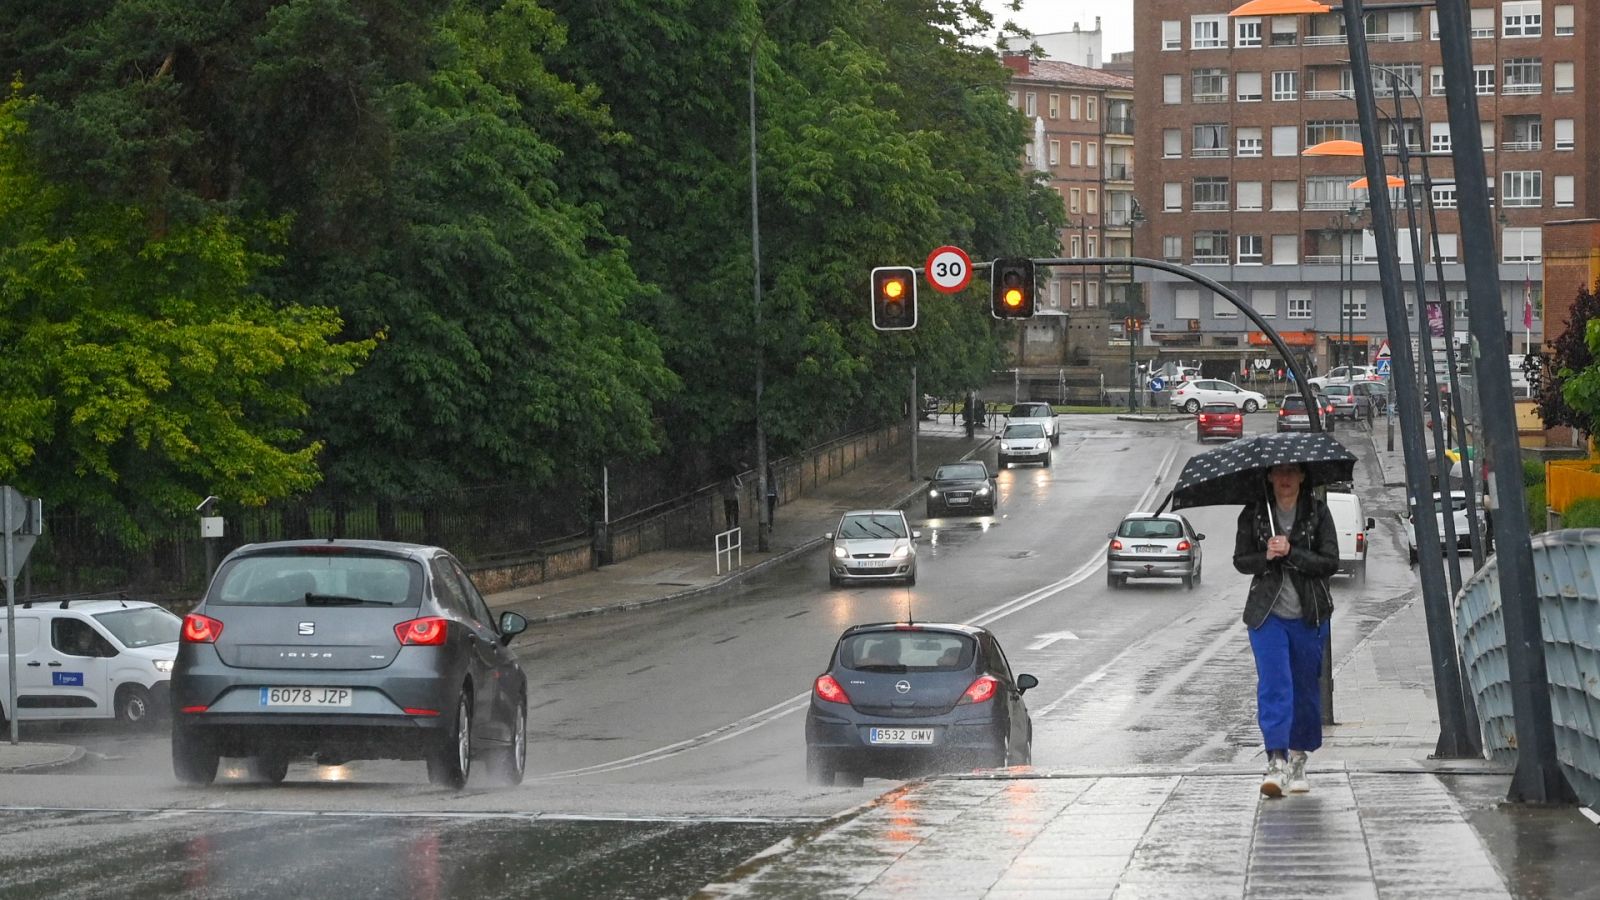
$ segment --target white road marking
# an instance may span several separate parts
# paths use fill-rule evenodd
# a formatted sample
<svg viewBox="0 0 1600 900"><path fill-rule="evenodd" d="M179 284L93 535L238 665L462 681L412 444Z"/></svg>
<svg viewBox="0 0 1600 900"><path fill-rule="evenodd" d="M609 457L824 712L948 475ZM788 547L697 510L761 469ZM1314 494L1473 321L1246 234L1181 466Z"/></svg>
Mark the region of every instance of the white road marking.
<svg viewBox="0 0 1600 900"><path fill-rule="evenodd" d="M1025 648L1031 651L1042 650L1057 642L1064 640L1079 640L1078 636L1074 633L1069 631L1061 631L1041 634L1030 644Z"/></svg>

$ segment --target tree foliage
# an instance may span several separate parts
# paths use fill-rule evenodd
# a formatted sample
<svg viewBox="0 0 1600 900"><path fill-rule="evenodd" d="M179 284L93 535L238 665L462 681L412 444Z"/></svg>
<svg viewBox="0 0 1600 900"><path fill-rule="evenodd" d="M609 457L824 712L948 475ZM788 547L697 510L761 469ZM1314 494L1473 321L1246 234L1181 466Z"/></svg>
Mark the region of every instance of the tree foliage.
<svg viewBox="0 0 1600 900"><path fill-rule="evenodd" d="M1569 317L1562 331L1550 344L1542 371L1538 395L1538 410L1546 427L1568 426L1591 434L1597 432L1596 424L1600 421L1600 371L1595 364L1600 355L1597 351L1595 325L1600 322L1600 298L1587 287L1582 287L1572 305Z"/></svg>

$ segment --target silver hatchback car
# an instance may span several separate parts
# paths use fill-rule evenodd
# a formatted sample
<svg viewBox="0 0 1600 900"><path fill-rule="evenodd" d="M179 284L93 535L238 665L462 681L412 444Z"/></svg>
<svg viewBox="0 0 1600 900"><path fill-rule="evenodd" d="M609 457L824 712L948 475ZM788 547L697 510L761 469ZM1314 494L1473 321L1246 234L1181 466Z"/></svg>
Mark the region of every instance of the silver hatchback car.
<svg viewBox="0 0 1600 900"><path fill-rule="evenodd" d="M1176 513L1134 513L1125 517L1116 531L1108 535L1107 562L1107 583L1110 588L1123 587L1129 578L1180 578L1187 590L1201 581L1202 565L1201 543L1206 535L1196 533L1186 518Z"/></svg>
<svg viewBox="0 0 1600 900"><path fill-rule="evenodd" d="M850 510L843 514L835 531L823 534L824 539L831 542L828 559L830 585L838 586L847 581L902 581L908 585L915 585L917 573L916 542L921 536L920 532L911 530L903 512L899 509Z"/></svg>
<svg viewBox="0 0 1600 900"><path fill-rule="evenodd" d="M310 756L327 765L364 758L425 759L431 782L458 789L466 785L473 759L483 757L498 780L518 784L525 770L527 679L508 642L528 626L524 617L508 611L495 618L459 562L441 548L379 541L311 540L252 544L237 549L222 562L202 601L184 620L172 678L172 763L177 778L187 784L208 784L215 778L220 756L243 758L255 779L281 783L292 759Z"/></svg>

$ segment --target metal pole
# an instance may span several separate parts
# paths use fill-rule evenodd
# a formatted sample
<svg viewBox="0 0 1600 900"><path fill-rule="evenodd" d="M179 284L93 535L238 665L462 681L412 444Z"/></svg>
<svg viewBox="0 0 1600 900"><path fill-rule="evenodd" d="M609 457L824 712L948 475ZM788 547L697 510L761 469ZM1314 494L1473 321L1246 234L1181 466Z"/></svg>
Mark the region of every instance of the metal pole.
<svg viewBox="0 0 1600 900"><path fill-rule="evenodd" d="M748 82L751 206L751 226L753 265L753 319L756 354L754 383L755 401L754 415L755 423L757 485L757 550L765 553L769 548L770 523L767 509L767 445L762 414L764 383L764 343L762 329L761 304L762 299L757 156L755 59L760 36L760 31L752 39L749 57Z"/></svg>
<svg viewBox="0 0 1600 900"><path fill-rule="evenodd" d="M1414 361L1399 286L1401 282L1392 212L1386 190L1369 191L1386 325L1391 342L1392 370L1397 389L1407 481L1414 486L1427 483ZM1422 591L1427 622L1441 732L1435 755L1453 758L1467 757L1470 743L1467 733L1451 616L1442 573L1426 565L1421 569ZM1364 149L1365 166L1369 185L1384 185L1386 179L1365 36L1362 0L1349 0L1341 7L1352 55L1351 70ZM1437 548L1440 540L1431 498L1425 490L1418 496L1415 531L1419 548ZM1475 101L1475 93L1469 89L1467 95Z"/></svg>
<svg viewBox="0 0 1600 900"><path fill-rule="evenodd" d="M6 624L8 681L7 700L5 712L9 720L10 743L14 745L20 742L18 723L20 716L17 710L17 690L15 622L14 612L15 596L14 581L11 575L14 552L13 524L11 520L11 504L0 492L0 542L4 542L0 562L4 568L0 572L3 577L6 603Z"/></svg>
<svg viewBox="0 0 1600 900"><path fill-rule="evenodd" d="M1520 456L1508 367L1501 362L1509 357L1499 291L1474 76L1467 4L1449 1L1437 7L1447 103L1453 144L1474 359L1495 361L1489 366L1476 366L1487 461L1504 474L1495 483L1500 515L1495 516L1494 528L1518 757L1507 799L1515 802L1576 803L1576 797L1557 760L1536 582L1521 479L1515 476Z"/></svg>
<svg viewBox="0 0 1600 900"><path fill-rule="evenodd" d="M917 370L915 362L910 364L910 421L909 425L911 434L908 479L912 481L917 480L919 467L918 458L918 447L920 427L921 404L917 383Z"/></svg>
<svg viewBox="0 0 1600 900"><path fill-rule="evenodd" d="M1137 377L1136 344L1140 336L1135 329L1128 334L1129 346L1129 396L1128 405L1130 413L1135 413L1137 409L1137 396L1140 390Z"/></svg>

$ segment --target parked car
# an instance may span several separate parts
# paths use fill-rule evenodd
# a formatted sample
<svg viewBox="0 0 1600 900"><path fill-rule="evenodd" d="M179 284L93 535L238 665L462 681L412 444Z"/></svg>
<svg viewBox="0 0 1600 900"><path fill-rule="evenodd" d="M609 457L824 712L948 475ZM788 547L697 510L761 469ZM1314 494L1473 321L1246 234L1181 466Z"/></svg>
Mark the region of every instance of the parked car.
<svg viewBox="0 0 1600 900"><path fill-rule="evenodd" d="M1253 413L1266 405L1266 398L1260 393L1246 390L1226 381L1211 379L1198 379L1177 385L1169 401L1171 406L1195 415L1205 404L1226 403L1246 413Z"/></svg>
<svg viewBox="0 0 1600 900"><path fill-rule="evenodd" d="M981 460L968 460L939 466L929 478L930 482L926 497L926 514L930 518L940 514L996 514L998 501L997 484Z"/></svg>
<svg viewBox="0 0 1600 900"><path fill-rule="evenodd" d="M1331 408L1335 417L1356 420L1372 421L1375 413L1370 395L1356 392L1357 383L1334 383L1326 386L1318 392L1323 403Z"/></svg>
<svg viewBox="0 0 1600 900"><path fill-rule="evenodd" d="M923 394L920 401L919 416L920 419L930 419L938 415L940 403L937 397L927 394Z"/></svg>
<svg viewBox="0 0 1600 900"><path fill-rule="evenodd" d="M1007 423L1023 424L1031 422L1041 425L1052 446L1058 445L1060 440L1056 415L1051 405L1045 402L1029 401L1015 404L1007 414Z"/></svg>
<svg viewBox="0 0 1600 900"><path fill-rule="evenodd" d="M458 561L442 548L395 542L331 539L269 542L242 546L225 557L200 604L184 620L172 681L173 709L171 756L175 774L183 783L207 785L215 778L220 757L241 757L255 779L281 783L293 759L310 756L325 764L369 758L425 759L430 782L458 789L466 786L474 759L484 758L493 776L518 784L526 767L527 676L507 644L528 625L524 617L508 610L496 618Z"/></svg>
<svg viewBox="0 0 1600 900"><path fill-rule="evenodd" d="M874 581L897 580L913 586L916 582L916 543L922 532L911 530L903 512L898 509L863 509L844 512L835 530L822 535L830 544L828 559L830 585L838 586L848 581Z"/></svg>
<svg viewBox="0 0 1600 900"><path fill-rule="evenodd" d="M814 680L805 725L807 779L814 784L861 784L863 776L901 778L919 773L1030 764L1032 729L1023 694L1039 684L1032 674L1014 675L996 638L989 630L972 625L898 622L857 625L845 631L836 644L824 672Z"/></svg>
<svg viewBox="0 0 1600 900"><path fill-rule="evenodd" d="M0 723L14 715L19 721L40 720L117 719L128 725L142 725L167 711L170 681L182 621L168 610L147 601L96 599L71 601L24 601L13 608L16 655L16 710L7 709L9 690L8 639L4 634L5 618L0 615Z"/></svg>
<svg viewBox="0 0 1600 900"><path fill-rule="evenodd" d="M1006 425L1000 437L998 449L998 467L1001 471L1018 462L1031 463L1037 462L1047 469L1050 465L1050 444L1042 425L1035 423L1015 423Z"/></svg>
<svg viewBox="0 0 1600 900"><path fill-rule="evenodd" d="M1339 572L1352 575L1358 581L1365 581L1368 535L1375 527L1374 519L1365 515L1360 499L1354 493L1329 490L1325 495L1325 501L1329 508L1338 535L1339 553Z"/></svg>
<svg viewBox="0 0 1600 900"><path fill-rule="evenodd" d="M1213 403L1202 407L1196 418L1197 439L1202 442L1217 437L1232 439L1244 437L1244 415L1241 410L1229 404L1221 403Z"/></svg>
<svg viewBox="0 0 1600 900"><path fill-rule="evenodd" d="M1136 512L1126 516L1115 531L1108 535L1107 557L1107 585L1113 589L1125 586L1129 578L1180 578L1186 589L1191 589L1201 581L1203 559L1200 545L1205 536L1196 532L1186 518L1180 514Z"/></svg>
<svg viewBox="0 0 1600 900"><path fill-rule="evenodd" d="M1276 432L1300 431L1310 431L1311 427L1303 396L1297 393L1285 396L1278 411L1276 422ZM1314 393L1319 403L1319 416L1323 430L1330 433L1334 431L1333 407Z"/></svg>
<svg viewBox="0 0 1600 900"><path fill-rule="evenodd" d="M1335 383L1345 383L1359 381L1379 381L1383 380L1374 367L1361 365L1335 367L1324 375L1308 379L1307 383L1319 388Z"/></svg>
<svg viewBox="0 0 1600 900"><path fill-rule="evenodd" d="M1470 550L1471 544L1465 491L1450 491L1449 503L1456 540L1455 552ZM1418 562L1418 547L1415 528L1415 502L1411 500L1406 521L1408 556L1411 563ZM1441 507L1441 494L1435 491L1432 495L1434 504L1437 529L1442 548L1447 539L1444 523L1444 511ZM1484 532L1484 507L1480 504L1476 507L1480 533Z"/></svg>

